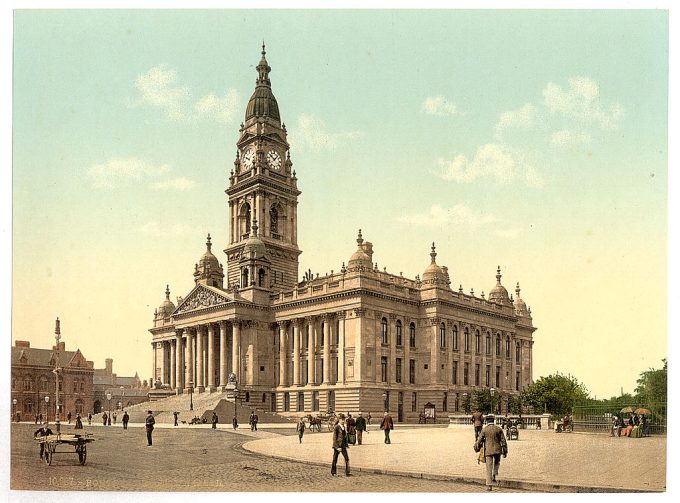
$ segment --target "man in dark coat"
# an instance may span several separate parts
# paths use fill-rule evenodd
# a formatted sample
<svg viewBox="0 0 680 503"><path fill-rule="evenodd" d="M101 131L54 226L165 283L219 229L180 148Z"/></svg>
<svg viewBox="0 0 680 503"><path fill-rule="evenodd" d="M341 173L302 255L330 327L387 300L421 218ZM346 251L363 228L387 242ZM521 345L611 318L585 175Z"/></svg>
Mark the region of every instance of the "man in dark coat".
<svg viewBox="0 0 680 503"><path fill-rule="evenodd" d="M103 425L105 426L107 425L108 417L107 413L105 412L104 412L102 417Z"/></svg>
<svg viewBox="0 0 680 503"><path fill-rule="evenodd" d="M218 422L218 417L215 411L214 410L212 416L211 421L212 425L212 429L216 429L216 426Z"/></svg>
<svg viewBox="0 0 680 503"><path fill-rule="evenodd" d="M331 475L335 476L337 472L337 463L339 455L342 454L345 464L345 472L346 476L351 476L350 472L349 459L347 451L348 444L347 443L347 434L344 422L345 422L345 418L344 414L339 414L338 418L335 425L333 433L333 440L332 444L333 450L333 457L331 471Z"/></svg>
<svg viewBox="0 0 680 503"><path fill-rule="evenodd" d="M363 417L362 412L359 412L355 425L357 433L357 441L358 445L362 445L362 439L363 433L367 428L367 423L365 418Z"/></svg>
<svg viewBox="0 0 680 503"><path fill-rule="evenodd" d="M506 439L502 429L494 424L495 418L493 414L489 414L486 418L487 423L475 442L475 451L479 452L483 445L484 450L486 469L486 480L487 490L491 492L493 483L497 481L501 455L505 458L508 452Z"/></svg>
<svg viewBox="0 0 680 503"><path fill-rule="evenodd" d="M146 431L148 446L152 446L152 433L154 428L155 422L155 420L153 414L151 410L149 410L148 415L145 422Z"/></svg>
<svg viewBox="0 0 680 503"><path fill-rule="evenodd" d="M129 415L126 410L124 413L122 417L123 428L127 431L129 419Z"/></svg>
<svg viewBox="0 0 680 503"><path fill-rule="evenodd" d="M174 413L173 411L174 422L174 426L178 426L178 420L179 412L175 411Z"/></svg>
<svg viewBox="0 0 680 503"><path fill-rule="evenodd" d="M67 418L68 424L71 424L72 415L70 411L67 414Z"/></svg>
<svg viewBox="0 0 680 503"><path fill-rule="evenodd" d="M388 412L385 412L383 419L381 423L380 428L384 430L385 436L384 444L391 444L390 436L390 432L394 427L393 421L391 417Z"/></svg>
<svg viewBox="0 0 680 503"><path fill-rule="evenodd" d="M39 429L34 432L34 438L45 437L53 434L52 430L48 427L48 422L45 422ZM45 448L45 443L40 441L40 459L43 459Z"/></svg>
<svg viewBox="0 0 680 503"><path fill-rule="evenodd" d="M306 425L303 417L300 417L299 421L296 427L296 431L297 431L299 439L299 443L302 443L303 436L306 428Z"/></svg>
<svg viewBox="0 0 680 503"><path fill-rule="evenodd" d="M473 413L471 418L473 423L475 435L475 439L476 441L478 437L482 430L483 424L483 415L479 410L475 410L475 412Z"/></svg>

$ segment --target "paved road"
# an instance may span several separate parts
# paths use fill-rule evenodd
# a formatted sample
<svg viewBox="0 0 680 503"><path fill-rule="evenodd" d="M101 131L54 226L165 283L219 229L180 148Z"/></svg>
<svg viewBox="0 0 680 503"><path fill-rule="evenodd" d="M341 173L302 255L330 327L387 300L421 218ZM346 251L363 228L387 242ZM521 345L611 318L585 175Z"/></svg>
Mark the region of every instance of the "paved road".
<svg viewBox="0 0 680 503"><path fill-rule="evenodd" d="M147 448L144 429L133 428L126 431L119 428L90 428L97 440L88 448L88 460L85 466L78 466L75 454L57 456L55 465L48 467L38 459L38 447L31 438L36 426L26 424L13 424L11 432L11 489L52 490L157 491L217 491L232 492L241 491L368 492L383 491L406 492L483 492L485 488L479 485L356 472L353 477L330 476L327 467L316 467L291 461L279 460L247 452L239 446L253 437L222 430L157 428L154 432L154 446ZM262 436L279 434L273 430L261 432ZM61 431L68 433L73 431L67 427Z"/></svg>

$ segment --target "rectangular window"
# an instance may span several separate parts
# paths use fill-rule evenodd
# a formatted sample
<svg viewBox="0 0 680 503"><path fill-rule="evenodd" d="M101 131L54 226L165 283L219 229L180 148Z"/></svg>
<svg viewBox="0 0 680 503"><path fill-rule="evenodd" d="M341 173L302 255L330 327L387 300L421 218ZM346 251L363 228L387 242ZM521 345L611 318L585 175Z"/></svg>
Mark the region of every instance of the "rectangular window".
<svg viewBox="0 0 680 503"><path fill-rule="evenodd" d="M442 410L445 412L449 411L448 410L448 393L446 392L444 392L443 400L442 405Z"/></svg>
<svg viewBox="0 0 680 503"><path fill-rule="evenodd" d="M510 341L509 337L506 337L505 351L506 355L505 353L506 358L510 358Z"/></svg>
<svg viewBox="0 0 680 503"><path fill-rule="evenodd" d="M498 388L500 388L500 373L501 369L500 367L496 367L495 380L495 386Z"/></svg>
<svg viewBox="0 0 680 503"><path fill-rule="evenodd" d="M416 392L412 392L412 412L417 412L417 394Z"/></svg>
<svg viewBox="0 0 680 503"><path fill-rule="evenodd" d="M315 411L319 411L320 408L319 393L318 391L314 391L312 395L312 410Z"/></svg>
<svg viewBox="0 0 680 503"><path fill-rule="evenodd" d="M412 359L410 360L409 361L409 384L415 384L416 366L416 361Z"/></svg>
<svg viewBox="0 0 680 503"><path fill-rule="evenodd" d="M289 412L290 410L290 396L289 392L285 392L284 395L284 399L283 408L284 412Z"/></svg>
<svg viewBox="0 0 680 503"><path fill-rule="evenodd" d="M491 383L490 382L490 365L486 365L485 376L485 385L488 387L490 387Z"/></svg>
<svg viewBox="0 0 680 503"><path fill-rule="evenodd" d="M500 356L501 354L501 346L500 335L497 335L496 338L496 356Z"/></svg>
<svg viewBox="0 0 680 503"><path fill-rule="evenodd" d="M516 363L520 363L521 353L521 346L519 342L517 342L515 346L515 359Z"/></svg>
<svg viewBox="0 0 680 503"><path fill-rule="evenodd" d="M480 384L480 364L476 364L475 367L475 386L479 386Z"/></svg>
<svg viewBox="0 0 680 503"><path fill-rule="evenodd" d="M300 412L304 411L304 392L298 392L297 397L297 411Z"/></svg>
<svg viewBox="0 0 680 503"><path fill-rule="evenodd" d="M469 383L469 363L464 363L464 376L463 383L464 385L468 385Z"/></svg>
<svg viewBox="0 0 680 503"><path fill-rule="evenodd" d="M517 373L516 371L516 379L515 388L518 392L520 389L520 382L521 378L519 370Z"/></svg>
<svg viewBox="0 0 680 503"><path fill-rule="evenodd" d="M381 359L381 381L383 382L387 382L388 370L387 356L382 356Z"/></svg>
<svg viewBox="0 0 680 503"><path fill-rule="evenodd" d="M458 384L457 373L458 375L458 361L453 361L452 364L452 384Z"/></svg>
<svg viewBox="0 0 680 503"><path fill-rule="evenodd" d="M339 373L338 364L338 357L334 357L333 360L333 367L332 365L333 374L332 376L333 382L337 383L338 379L338 371Z"/></svg>
<svg viewBox="0 0 680 503"><path fill-rule="evenodd" d="M397 383L401 383L402 381L402 361L401 357L396 359L395 378Z"/></svg>

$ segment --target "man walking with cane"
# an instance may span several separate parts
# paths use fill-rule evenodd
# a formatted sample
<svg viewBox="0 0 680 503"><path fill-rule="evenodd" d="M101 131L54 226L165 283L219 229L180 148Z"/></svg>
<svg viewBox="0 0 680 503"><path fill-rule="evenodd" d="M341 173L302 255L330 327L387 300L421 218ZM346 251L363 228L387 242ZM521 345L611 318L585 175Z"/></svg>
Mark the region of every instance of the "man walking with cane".
<svg viewBox="0 0 680 503"><path fill-rule="evenodd" d="M475 452L479 452L484 447L484 452L486 468L486 480L487 490L491 492L493 483L497 482L497 478L499 469L501 455L505 458L508 452L506 439L502 429L494 424L495 418L493 414L486 415L486 425L478 437L474 446Z"/></svg>

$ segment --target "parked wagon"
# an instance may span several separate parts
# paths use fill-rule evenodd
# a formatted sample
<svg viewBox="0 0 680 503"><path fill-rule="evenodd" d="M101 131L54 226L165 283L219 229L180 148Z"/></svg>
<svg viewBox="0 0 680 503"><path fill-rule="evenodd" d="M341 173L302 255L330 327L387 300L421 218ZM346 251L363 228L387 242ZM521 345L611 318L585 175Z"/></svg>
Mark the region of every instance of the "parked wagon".
<svg viewBox="0 0 680 503"><path fill-rule="evenodd" d="M43 461L48 465L52 465L55 454L77 454L80 465L85 465L87 457L87 444L96 440L89 435L85 436L75 434L58 434L56 435L50 435L42 437L37 437L36 441L44 444L43 457ZM74 450L57 450L60 445L68 445L74 447Z"/></svg>

